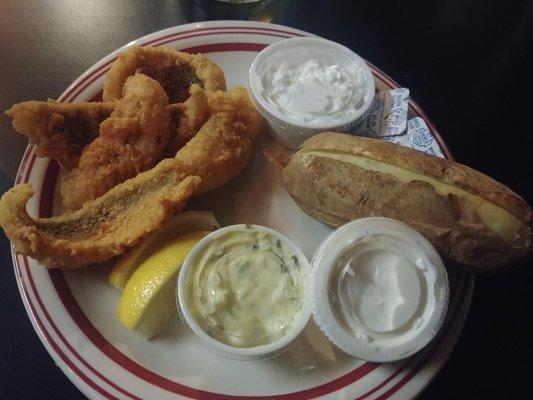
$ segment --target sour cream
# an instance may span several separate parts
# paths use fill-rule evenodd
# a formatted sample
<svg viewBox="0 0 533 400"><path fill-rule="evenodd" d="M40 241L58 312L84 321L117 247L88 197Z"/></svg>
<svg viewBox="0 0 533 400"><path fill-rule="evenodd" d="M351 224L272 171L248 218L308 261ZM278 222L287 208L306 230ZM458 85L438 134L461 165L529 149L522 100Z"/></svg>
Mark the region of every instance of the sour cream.
<svg viewBox="0 0 533 400"><path fill-rule="evenodd" d="M380 235L371 239L367 238L356 243L336 261L332 275L333 280L329 291L335 294L338 300L334 306L337 313L346 316L346 327L353 332L357 332L361 326L364 330L378 333L391 332L403 327L412 318L423 299L420 281L418 277L416 264L407 255L409 251L405 244L393 237Z"/></svg>
<svg viewBox="0 0 533 400"><path fill-rule="evenodd" d="M263 88L262 95L269 102L281 113L288 118L298 123L303 122L322 124L330 124L342 117L353 117L362 106L364 102L364 79L363 70L352 65L341 65L337 63L329 63L321 59L313 58L300 64L283 61L282 64L265 62L259 70Z"/></svg>
<svg viewBox="0 0 533 400"><path fill-rule="evenodd" d="M295 322L303 316L309 318L310 308L306 296L308 289L306 284L310 271L309 265L299 250L294 248L285 238L270 229L251 225L236 225L213 233L201 241L193 251L192 259L185 261L186 275L183 279L183 286L179 285L183 296L184 307L201 330L215 340L226 345L238 348L253 348L271 344L284 338L295 330Z"/></svg>
<svg viewBox="0 0 533 400"><path fill-rule="evenodd" d="M313 260L314 271L313 286L313 315L319 326L333 343L350 355L370 361L392 361L407 357L424 347L436 334L443 322L448 304L448 279L443 263L434 247L421 235L401 222L385 218L365 218L348 223L332 233L320 246Z"/></svg>

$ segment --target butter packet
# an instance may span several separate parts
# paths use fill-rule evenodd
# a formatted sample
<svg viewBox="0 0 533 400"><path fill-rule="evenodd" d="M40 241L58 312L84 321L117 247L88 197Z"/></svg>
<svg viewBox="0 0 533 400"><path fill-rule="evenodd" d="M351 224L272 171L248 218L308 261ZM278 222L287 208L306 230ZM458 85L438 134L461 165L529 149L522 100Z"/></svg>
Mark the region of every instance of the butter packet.
<svg viewBox="0 0 533 400"><path fill-rule="evenodd" d="M406 131L409 93L409 89L405 88L397 88L376 93L373 101L368 111L355 122L350 129L351 133L358 135L377 138L382 138L400 135Z"/></svg>
<svg viewBox="0 0 533 400"><path fill-rule="evenodd" d="M407 129L404 135L384 138L387 141L409 147L443 158L444 156L436 140L427 126L424 120L420 117L416 117L407 121Z"/></svg>

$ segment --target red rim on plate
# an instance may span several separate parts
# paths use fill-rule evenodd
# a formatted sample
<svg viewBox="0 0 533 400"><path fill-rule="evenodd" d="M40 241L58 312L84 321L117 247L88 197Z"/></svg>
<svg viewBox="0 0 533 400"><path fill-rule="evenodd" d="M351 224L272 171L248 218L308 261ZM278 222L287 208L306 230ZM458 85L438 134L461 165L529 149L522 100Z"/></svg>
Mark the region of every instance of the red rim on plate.
<svg viewBox="0 0 533 400"><path fill-rule="evenodd" d="M140 379L170 392L193 398L238 399L278 398L297 399L308 399L334 392L355 382L375 370L380 364L366 362L352 371L326 384L296 392L270 396L235 396L210 392L183 385L158 374L138 364L117 349L103 337L84 314L71 292L62 272L58 270L50 270L49 275L58 296L72 319L90 342L111 360ZM98 393L107 398L117 398L81 370L72 360L75 359L97 377L115 390L128 398L140 399L121 386L120 382L113 382L98 371L76 351L75 346L67 340L44 305L37 289L27 257L13 254L13 262L20 291L30 317L42 334L43 342L48 345L67 366L73 374ZM459 307L469 302L472 286L468 284L466 275L459 275L449 311L448 323L435 341L421 353L406 361L395 371L367 392L356 398L365 399L386 385L410 365L411 369L401 380L377 398L382 399L390 397L410 381L432 356L434 351L447 335ZM145 38L137 42L142 45L158 46L181 39L220 34L256 34L286 38L296 36L305 36L303 32L261 27L221 26L183 30L149 40ZM54 190L59 170L58 164L50 160L45 172L39 204L39 215L43 217L51 214ZM78 95L97 79L105 74L116 57L89 71L64 92L58 101L74 101ZM268 45L261 43L227 42L209 44L180 49L184 51L208 53L212 52L245 51L258 52ZM36 157L30 144L25 153L18 172L15 183L28 182ZM447 158L452 157L438 131L415 101L410 100L409 105L414 113L425 120ZM72 359L65 353L51 335L36 309L36 305L28 293L30 289L48 324L74 358ZM369 62L373 74L391 88L400 87L397 83ZM23 277L23 271L27 275L29 283Z"/></svg>

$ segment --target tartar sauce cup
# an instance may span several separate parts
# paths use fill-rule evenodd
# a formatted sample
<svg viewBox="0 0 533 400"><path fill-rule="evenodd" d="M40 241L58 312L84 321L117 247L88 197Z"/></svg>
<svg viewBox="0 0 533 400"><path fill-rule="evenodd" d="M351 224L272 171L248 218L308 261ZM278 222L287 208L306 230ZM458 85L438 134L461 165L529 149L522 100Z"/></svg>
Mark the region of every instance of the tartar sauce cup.
<svg viewBox="0 0 533 400"><path fill-rule="evenodd" d="M257 225L240 224L225 227L212 232L197 243L185 259L178 277L176 296L178 310L183 323L188 327L200 344L214 353L224 357L240 360L259 360L274 357L288 349L307 324L311 315L311 266L301 250L285 236L275 230Z"/></svg>
<svg viewBox="0 0 533 400"><path fill-rule="evenodd" d="M436 335L444 321L449 301L449 289L447 273L441 258L432 244L419 233L401 222L387 218L371 217L353 221L338 228L319 246L313 258L313 317L324 334L339 348L348 354L361 359L377 362L394 361L408 357L426 346Z"/></svg>
<svg viewBox="0 0 533 400"><path fill-rule="evenodd" d="M249 71L249 86L253 103L266 120L269 133L279 143L292 149L297 149L303 141L315 134L326 131L347 132L369 108L374 97L375 87L373 76L368 66L362 58L349 49L337 43L319 38L292 38L277 42L267 47L256 56Z"/></svg>

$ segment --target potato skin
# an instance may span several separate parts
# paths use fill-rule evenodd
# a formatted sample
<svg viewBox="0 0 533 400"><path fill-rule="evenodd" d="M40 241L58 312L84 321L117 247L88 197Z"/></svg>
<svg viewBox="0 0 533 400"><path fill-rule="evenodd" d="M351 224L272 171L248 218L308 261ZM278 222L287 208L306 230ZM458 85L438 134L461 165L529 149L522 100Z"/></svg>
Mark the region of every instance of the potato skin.
<svg viewBox="0 0 533 400"><path fill-rule="evenodd" d="M464 188L469 186L470 181L482 188L484 184L499 189L500 204L502 195L513 197L507 209L520 219L518 215L529 219L531 214L527 204L506 187L478 172L449 160L441 160L421 152L381 141L340 134L320 134L307 141L282 170L282 182L291 195L304 211L319 220L333 226L337 226L354 219L371 216L383 216L403 221L426 236L442 254L479 272L489 272L523 256L531 248L531 227L524 221L512 245L484 225L470 201L452 194L440 195L430 183L420 181L402 182L392 175L365 169L353 164L339 160L307 153L307 149L315 150L332 149L367 156L399 166L431 176L442 174L446 169L455 171L455 177L460 177L462 171L467 171L469 181L455 186ZM339 147L337 140L339 136L350 144ZM480 191L468 190L474 194L481 195ZM412 167L417 162L422 168ZM438 169L427 171L432 166ZM427 156L428 162L422 162ZM409 161L402 164L404 158Z"/></svg>

